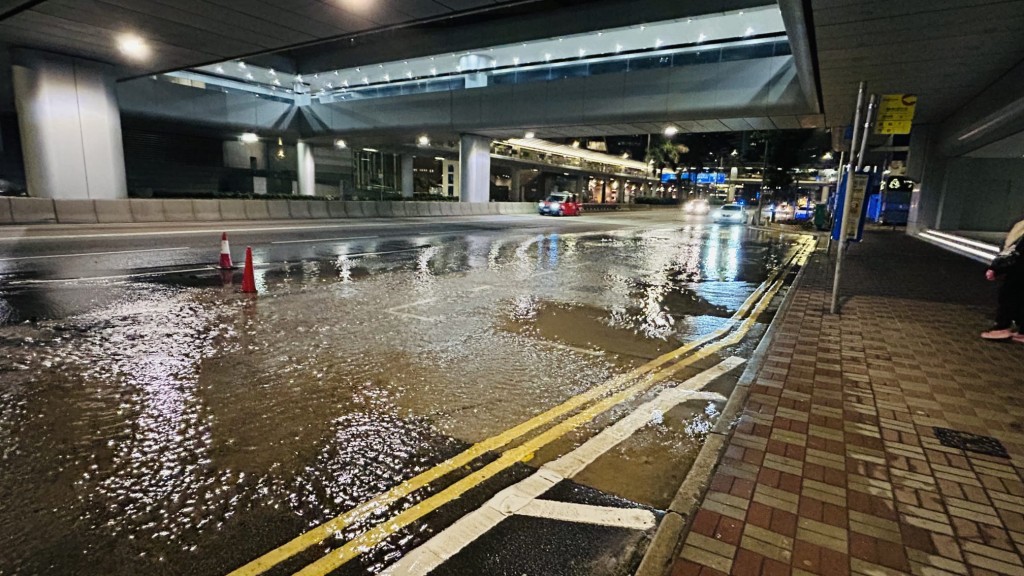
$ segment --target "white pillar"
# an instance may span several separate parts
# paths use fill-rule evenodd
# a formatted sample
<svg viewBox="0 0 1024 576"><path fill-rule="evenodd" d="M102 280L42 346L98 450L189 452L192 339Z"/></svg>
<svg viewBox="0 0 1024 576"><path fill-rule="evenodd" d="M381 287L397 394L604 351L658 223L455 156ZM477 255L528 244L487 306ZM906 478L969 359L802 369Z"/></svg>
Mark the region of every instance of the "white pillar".
<svg viewBox="0 0 1024 576"><path fill-rule="evenodd" d="M486 137L468 134L462 134L460 140L460 178L461 190L460 199L464 202L489 202L490 196L490 139Z"/></svg>
<svg viewBox="0 0 1024 576"><path fill-rule="evenodd" d="M403 197L412 198L414 195L414 158L412 155L404 154L401 157L401 189Z"/></svg>
<svg viewBox="0 0 1024 576"><path fill-rule="evenodd" d="M14 54L12 72L16 106L19 122L28 191L34 197L69 199L118 199L127 197L127 190L120 116L112 67L71 57L27 50L16 50Z"/></svg>
<svg viewBox="0 0 1024 576"><path fill-rule="evenodd" d="M315 159L313 155L313 147L306 142L299 140L297 146L298 194L302 196L316 196L315 166Z"/></svg>

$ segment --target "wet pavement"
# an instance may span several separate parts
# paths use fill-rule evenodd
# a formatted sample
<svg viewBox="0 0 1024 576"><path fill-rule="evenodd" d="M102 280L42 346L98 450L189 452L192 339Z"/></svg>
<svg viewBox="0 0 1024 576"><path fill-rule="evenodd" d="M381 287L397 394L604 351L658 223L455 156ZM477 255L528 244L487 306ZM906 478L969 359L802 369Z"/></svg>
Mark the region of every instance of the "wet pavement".
<svg viewBox="0 0 1024 576"><path fill-rule="evenodd" d="M706 493L687 514L688 527L665 574L688 576L732 574L877 575L1024 575L1024 405L1021 394L1024 345L981 340L979 334L990 327L996 299L996 284L984 280L985 265L941 249L896 231L869 229L862 243L850 247L844 263L841 315L829 314L834 262L821 251L808 262L759 369L751 378L749 394L736 425L723 440L723 454Z"/></svg>
<svg viewBox="0 0 1024 576"><path fill-rule="evenodd" d="M214 270L220 231L83 230L35 238L0 238L0 574L223 574L486 440L701 336L729 327L730 317L795 251L800 238L682 219L674 211L573 219L507 217L232 232L236 262L245 243L253 246L259 297L239 294L240 273ZM544 498L603 507L648 509L657 519L671 500L738 374L730 373L712 385L718 400L689 400L659 416L571 479L562 481ZM626 574L635 566L650 531L514 516L438 568L435 574ZM726 356L749 356L775 310L770 306L743 339L560 436L415 522L396 530L336 571L341 574L377 573L502 490L570 451L660 391L693 376ZM503 450L489 450L412 494L378 506L327 539L284 561L269 573L292 573L323 556L325 552L441 493L496 461Z"/></svg>

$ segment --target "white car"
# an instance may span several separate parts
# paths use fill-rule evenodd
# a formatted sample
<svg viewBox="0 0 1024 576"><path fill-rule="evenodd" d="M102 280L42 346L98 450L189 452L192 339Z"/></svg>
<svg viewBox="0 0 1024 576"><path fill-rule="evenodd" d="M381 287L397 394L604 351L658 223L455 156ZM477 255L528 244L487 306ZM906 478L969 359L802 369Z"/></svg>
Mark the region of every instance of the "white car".
<svg viewBox="0 0 1024 576"><path fill-rule="evenodd" d="M742 205L733 203L724 205L719 208L712 213L712 219L714 223L733 224L743 224L747 223L747 216L746 209Z"/></svg>

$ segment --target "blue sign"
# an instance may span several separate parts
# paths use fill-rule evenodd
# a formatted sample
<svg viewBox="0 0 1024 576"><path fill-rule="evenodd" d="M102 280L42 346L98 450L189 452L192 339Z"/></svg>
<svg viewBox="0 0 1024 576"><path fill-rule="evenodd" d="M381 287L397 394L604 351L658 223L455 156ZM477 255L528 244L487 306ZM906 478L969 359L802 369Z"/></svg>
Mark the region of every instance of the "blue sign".
<svg viewBox="0 0 1024 576"><path fill-rule="evenodd" d="M713 172L698 172L696 175L696 184L725 184L727 177L725 173ZM668 183L677 181L677 173L663 173L661 179L662 183ZM682 172L682 179L686 181L692 181L692 176L690 172Z"/></svg>

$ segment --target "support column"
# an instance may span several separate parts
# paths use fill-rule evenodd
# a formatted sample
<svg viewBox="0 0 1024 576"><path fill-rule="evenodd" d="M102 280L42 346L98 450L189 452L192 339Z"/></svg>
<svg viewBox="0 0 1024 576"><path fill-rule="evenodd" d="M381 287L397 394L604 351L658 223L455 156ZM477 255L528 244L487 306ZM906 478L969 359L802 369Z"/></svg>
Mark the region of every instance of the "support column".
<svg viewBox="0 0 1024 576"><path fill-rule="evenodd" d="M403 197L410 198L414 197L414 156L404 153L401 157L401 191Z"/></svg>
<svg viewBox="0 0 1024 576"><path fill-rule="evenodd" d="M521 202L523 199L523 195L521 183L520 171L516 168L511 169L510 196L510 201L515 202Z"/></svg>
<svg viewBox="0 0 1024 576"><path fill-rule="evenodd" d="M313 147L304 141L299 140L297 144L298 184L298 194L302 196L316 196L315 161L313 154Z"/></svg>
<svg viewBox="0 0 1024 576"><path fill-rule="evenodd" d="M460 181L461 189L460 198L462 202L490 202L490 138L469 134L463 134L460 138Z"/></svg>
<svg viewBox="0 0 1024 576"><path fill-rule="evenodd" d="M28 50L16 50L13 55L12 76L22 144L28 192L34 197L67 199L119 199L127 197L127 190L120 116L112 67L71 57Z"/></svg>

